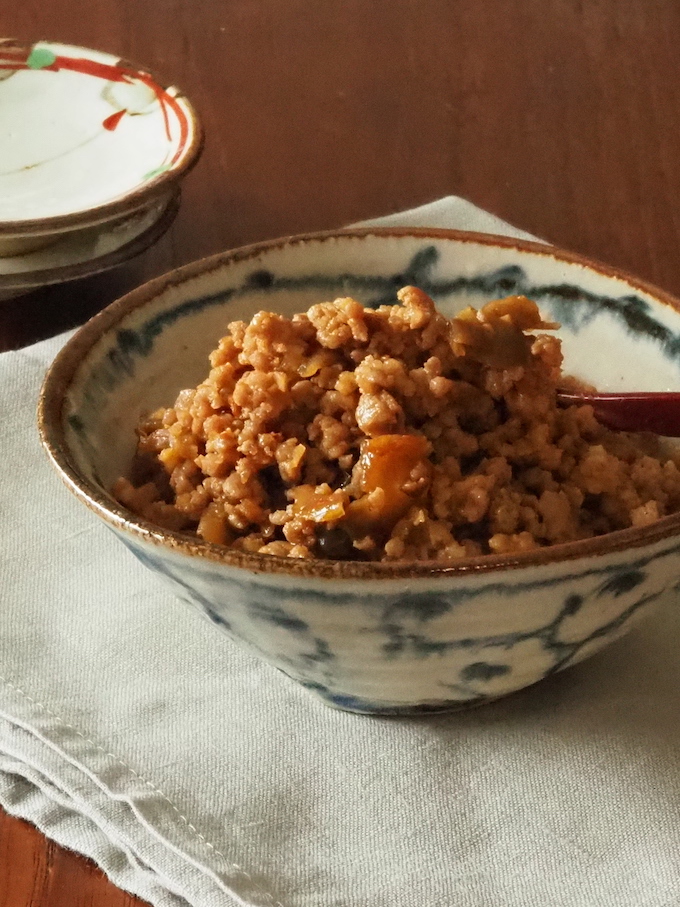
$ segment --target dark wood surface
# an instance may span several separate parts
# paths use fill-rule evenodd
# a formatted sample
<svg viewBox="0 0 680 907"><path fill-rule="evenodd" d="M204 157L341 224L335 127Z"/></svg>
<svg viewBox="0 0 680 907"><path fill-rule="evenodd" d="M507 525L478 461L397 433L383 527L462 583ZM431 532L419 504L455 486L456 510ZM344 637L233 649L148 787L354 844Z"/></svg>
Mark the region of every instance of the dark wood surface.
<svg viewBox="0 0 680 907"><path fill-rule="evenodd" d="M185 184L182 207L173 228L152 250L114 272L0 303L0 350L17 347L76 325L127 290L164 271L210 253L275 236L337 227L453 194L462 195L527 230L563 246L622 267L680 296L680 5L676 0L501 0L96 0L26 0L3 6L0 28L5 35L31 41L41 37L108 50L146 65L183 88L201 113L206 133L205 154ZM114 888L92 864L55 846L28 825L0 813L0 907L126 907L141 903Z"/></svg>

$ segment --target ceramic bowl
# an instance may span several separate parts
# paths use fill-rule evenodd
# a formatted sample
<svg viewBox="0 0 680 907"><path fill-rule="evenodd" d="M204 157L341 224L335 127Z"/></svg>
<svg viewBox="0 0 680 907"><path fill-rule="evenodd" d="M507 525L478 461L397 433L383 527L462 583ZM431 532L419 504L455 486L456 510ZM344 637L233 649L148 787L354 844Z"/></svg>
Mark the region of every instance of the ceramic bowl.
<svg viewBox="0 0 680 907"><path fill-rule="evenodd" d="M199 157L202 145L202 130L192 106L175 88L166 87L146 71L106 53L43 41L30 45L9 41L0 41L0 255L11 256L27 253L48 245L64 233L103 224L114 225L131 214L154 204L161 195L168 196Z"/></svg>
<svg viewBox="0 0 680 907"><path fill-rule="evenodd" d="M230 322L266 309L291 315L318 301L350 294L371 305L394 301L396 288L409 283L423 288L446 314L502 296L520 292L534 298L549 319L560 321L567 370L604 389L676 390L680 381L680 304L665 294L606 267L537 243L452 231L369 229L286 239L245 248L192 264L137 289L96 316L67 344L50 369L42 393L39 419L43 443L54 466L74 494L111 528L123 544L181 598L204 613L214 625L332 705L357 712L391 714L444 709L491 700L540 680L596 652L626 631L651 606L677 593L680 514L649 526L511 556L480 557L446 567L425 563L379 564L297 560L236 552L144 523L114 501L107 491L117 477L128 472L135 445L134 428L142 412L173 401L179 389L194 385L207 374L207 356Z"/></svg>

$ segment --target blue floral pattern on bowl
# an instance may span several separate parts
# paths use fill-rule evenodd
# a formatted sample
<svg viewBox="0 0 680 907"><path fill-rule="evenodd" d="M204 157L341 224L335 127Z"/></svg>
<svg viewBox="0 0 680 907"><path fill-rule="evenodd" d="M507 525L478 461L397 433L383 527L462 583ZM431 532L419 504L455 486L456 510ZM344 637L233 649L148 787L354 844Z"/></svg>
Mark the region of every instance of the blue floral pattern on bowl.
<svg viewBox="0 0 680 907"><path fill-rule="evenodd" d="M678 593L677 562L680 544L676 541L632 562L625 552L614 562L599 567L585 563L558 577L532 567L512 572L503 582L472 577L464 582L412 581L406 592L402 582L372 589L361 583L297 581L290 589L277 578L243 577L218 565L155 549L119 536L138 560L158 574L179 597L195 607L224 632L332 704L356 712L398 714L449 708L455 703L479 703L512 692L582 660L627 631L649 606ZM404 705L417 689L420 702Z"/></svg>

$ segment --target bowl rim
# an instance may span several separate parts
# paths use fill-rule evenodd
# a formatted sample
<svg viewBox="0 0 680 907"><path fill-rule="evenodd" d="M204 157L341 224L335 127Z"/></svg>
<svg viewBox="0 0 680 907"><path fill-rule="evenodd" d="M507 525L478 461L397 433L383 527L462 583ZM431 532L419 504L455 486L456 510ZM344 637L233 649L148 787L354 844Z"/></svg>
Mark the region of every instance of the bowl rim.
<svg viewBox="0 0 680 907"><path fill-rule="evenodd" d="M31 42L9 38L0 40L0 53L7 48L29 51L38 44L54 48L64 48L107 57L116 65L150 77L155 85L164 92L174 91L173 97L182 103L192 131L184 151L177 163L122 195L95 206L46 217L16 220L0 220L0 236L23 236L27 234L40 235L77 229L86 226L95 226L134 211L154 201L156 197L170 191L196 165L204 148L205 136L202 123L194 106L185 93L176 83L168 84L151 69L128 59L103 50L41 38Z"/></svg>
<svg viewBox="0 0 680 907"><path fill-rule="evenodd" d="M73 493L112 528L151 545L258 574L277 574L311 579L368 580L413 579L497 574L504 570L548 565L641 548L680 535L680 512L662 518L645 527L623 529L589 539L562 543L530 551L504 555L482 555L444 565L434 561L365 562L291 558L239 551L210 543L187 534L163 529L135 516L95 483L82 476L70 455L62 420L63 404L74 376L94 345L128 314L143 307L169 289L233 263L255 258L264 252L287 246L372 236L448 240L478 244L546 256L566 263L580 265L602 276L620 279L680 313L680 299L615 267L540 242L478 232L435 228L397 227L350 228L301 234L251 244L200 259L153 279L115 301L87 321L63 347L47 370L38 401L38 426L41 443L58 474Z"/></svg>
<svg viewBox="0 0 680 907"><path fill-rule="evenodd" d="M81 261L39 270L30 270L7 274L0 274L0 291L14 291L21 292L64 283L84 277L92 276L111 269L138 256L160 240L172 225L179 211L181 203L181 188L175 187L160 207L156 219L142 231L116 248L98 256ZM64 237L70 235L65 232Z"/></svg>

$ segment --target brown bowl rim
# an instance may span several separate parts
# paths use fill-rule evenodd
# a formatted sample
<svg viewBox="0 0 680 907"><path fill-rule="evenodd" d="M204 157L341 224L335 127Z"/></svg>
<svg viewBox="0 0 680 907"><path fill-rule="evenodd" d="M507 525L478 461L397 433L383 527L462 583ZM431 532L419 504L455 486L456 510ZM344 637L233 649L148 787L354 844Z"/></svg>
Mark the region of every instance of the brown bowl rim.
<svg viewBox="0 0 680 907"><path fill-rule="evenodd" d="M63 430L62 409L66 393L79 366L95 343L131 312L142 307L167 289L216 270L230 263L256 257L264 252L289 245L331 241L337 238L394 237L415 237L473 243L542 255L571 264L577 264L604 276L617 278L680 313L680 301L670 294L617 268L547 244L500 235L450 229L403 227L365 227L300 234L248 245L200 259L151 280L112 303L93 317L67 342L48 369L40 394L38 409L38 426L42 445L61 478L75 495L114 529L131 534L143 542L257 574L286 575L311 579L366 580L414 579L496 574L500 571L572 561L641 548L680 534L680 513L667 516L645 527L624 529L590 539L564 543L510 555L488 555L462 559L454 564L442 565L434 561L366 562L297 559L239 551L219 546L185 534L162 529L137 517L119 504L100 487L82 476L71 459Z"/></svg>
<svg viewBox="0 0 680 907"><path fill-rule="evenodd" d="M168 84L149 68L105 50L41 38L31 42L9 38L0 40L0 50L7 46L23 50L41 43L71 48L89 53L106 55L119 64L151 77L157 85L165 91L174 90L176 96L186 107L186 113L192 129L192 136L181 159L170 169L163 172L122 196L99 205L65 214L22 220L0 220L0 236L21 236L34 233L40 235L70 230L86 226L96 226L121 215L130 214L152 202L158 197L171 190L174 184L178 184L198 162L204 147L205 137L202 123L194 106L182 89L176 83Z"/></svg>
<svg viewBox="0 0 680 907"><path fill-rule="evenodd" d="M181 190L178 185L171 190L156 219L142 232L117 248L102 255L73 264L57 266L48 269L28 271L9 274L0 274L0 291L28 292L35 289L65 283L81 278L93 276L111 269L136 257L158 242L170 228L176 218L181 206Z"/></svg>

